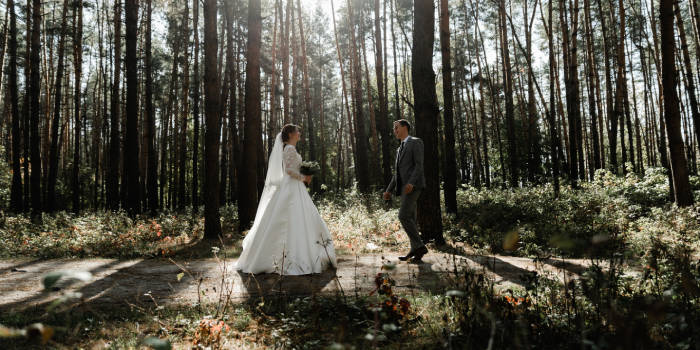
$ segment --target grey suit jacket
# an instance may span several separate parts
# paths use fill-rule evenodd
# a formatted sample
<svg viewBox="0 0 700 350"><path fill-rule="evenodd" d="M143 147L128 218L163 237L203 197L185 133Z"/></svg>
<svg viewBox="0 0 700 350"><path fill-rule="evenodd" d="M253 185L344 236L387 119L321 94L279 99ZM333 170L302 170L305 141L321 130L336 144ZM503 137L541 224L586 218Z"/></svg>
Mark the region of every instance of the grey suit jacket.
<svg viewBox="0 0 700 350"><path fill-rule="evenodd" d="M398 189L400 192L403 188L397 188L398 184L397 173L400 175L401 187L407 184L412 184L414 188L421 189L426 187L425 181L423 163L424 165L424 148L423 141L419 138L408 136L406 140L402 154L398 154L397 148L398 165L390 183L385 192L395 193Z"/></svg>

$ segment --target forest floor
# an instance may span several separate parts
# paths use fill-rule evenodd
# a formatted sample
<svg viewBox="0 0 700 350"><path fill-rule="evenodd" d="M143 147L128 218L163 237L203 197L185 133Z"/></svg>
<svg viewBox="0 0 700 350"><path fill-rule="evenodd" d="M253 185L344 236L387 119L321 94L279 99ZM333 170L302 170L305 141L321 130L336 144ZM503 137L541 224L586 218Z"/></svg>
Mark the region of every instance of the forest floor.
<svg viewBox="0 0 700 350"><path fill-rule="evenodd" d="M339 255L337 270L330 269L320 274L301 276L280 276L276 274L251 275L239 273L233 269L235 259L184 257L119 260L102 258L37 260L25 259L0 259L0 312L17 311L48 304L57 297L77 292L80 296L75 303L96 306L130 306L189 305L213 303L222 300L242 302L252 298L280 295L369 295L375 288L375 276L381 272L388 272L396 283L394 288L403 294L418 292L444 293L449 287L450 276L467 266L485 272L493 278L495 289L502 290L524 286L528 278L534 272L563 282L578 277L579 273L591 264L591 259L566 259L554 258L538 260L520 257L475 254L468 246L459 244L436 249L430 244L431 250L420 263L399 262L399 252L374 253L353 255ZM55 271L89 271L93 277L88 281L61 281L49 290L44 290L42 282L44 276Z"/></svg>

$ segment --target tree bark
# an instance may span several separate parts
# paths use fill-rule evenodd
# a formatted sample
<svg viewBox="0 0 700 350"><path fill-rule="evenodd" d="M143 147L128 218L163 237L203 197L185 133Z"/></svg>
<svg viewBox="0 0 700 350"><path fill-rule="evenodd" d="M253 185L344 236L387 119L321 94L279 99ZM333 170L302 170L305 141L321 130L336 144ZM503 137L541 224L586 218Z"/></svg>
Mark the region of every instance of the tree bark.
<svg viewBox="0 0 700 350"><path fill-rule="evenodd" d="M68 0L64 0L61 15L61 25L58 49L58 53L57 70L55 76L54 91L55 91L53 116L51 126L51 144L49 154L49 163L48 180L46 196L46 205L45 210L52 212L56 210L56 195L55 191L58 171L58 151L60 118L62 97L62 90L65 66L64 64L65 56L65 43L68 32L67 26Z"/></svg>
<svg viewBox="0 0 700 350"><path fill-rule="evenodd" d="M508 141L509 180L511 187L515 188L519 186L519 166L518 153L515 135L513 92L512 75L508 42L506 20L506 15L505 0L500 0L499 5L499 20L501 48L501 53L503 65L504 83L505 107L506 130Z"/></svg>
<svg viewBox="0 0 700 350"><path fill-rule="evenodd" d="M600 146L597 121L598 123L596 96L593 90L596 85L597 77L597 66L595 58L595 54L593 48L593 31L590 10L590 0L584 0L585 23L586 37L586 43L588 66L588 83L590 87L588 95L589 103L589 111L591 119L591 133L593 153L593 166L594 170L601 168Z"/></svg>
<svg viewBox="0 0 700 350"><path fill-rule="evenodd" d="M679 30L679 35L681 43L681 48L686 79L692 119L694 127L694 131L697 139L700 140L700 110L698 106L695 83L694 82L693 74L684 25L680 10L678 3L675 3L675 15L677 22L678 20L677 26Z"/></svg>
<svg viewBox="0 0 700 350"><path fill-rule="evenodd" d="M137 214L141 212L140 197L139 168L138 158L139 153L138 136L138 72L136 51L137 41L138 17L138 7L139 5L137 0L127 0L125 4L125 14L126 40L125 45L126 95L126 130L124 144L124 179L126 183L125 209L132 215Z"/></svg>
<svg viewBox="0 0 700 350"><path fill-rule="evenodd" d="M424 242L434 240L436 244L441 245L445 243L442 231L442 219L440 203L439 168L437 153L438 143L438 124L439 118L435 82L435 74L432 67L433 47L434 42L435 10L433 0L414 0L414 17L413 46L411 70L413 85L414 106L416 119L416 135L423 140L425 157L424 164L426 187L423 191L418 206L418 222L421 229Z"/></svg>
<svg viewBox="0 0 700 350"><path fill-rule="evenodd" d="M200 94L201 90L199 60L200 52L199 29L198 25L199 17L199 0L193 0L193 24L194 46L194 63L193 68L194 74L193 109L193 138L192 147L193 151L192 156L192 205L194 213L198 213L199 205L199 159L200 137L200 118L199 114Z"/></svg>
<svg viewBox="0 0 700 350"><path fill-rule="evenodd" d="M673 0L659 0L659 11L662 63L662 76L664 107L664 117L666 125L671 164L671 171L673 178L673 187L676 204L682 207L693 205L693 194L690 187L687 163L684 151L684 145L681 133L681 123L678 97L676 92L677 76L675 61L675 46Z"/></svg>
<svg viewBox="0 0 700 350"><path fill-rule="evenodd" d="M204 29L205 35L204 39L205 71L204 81L205 91L205 112L206 116L205 145L205 239L216 239L221 233L219 206L219 165L218 161L220 124L219 107L219 81L217 73L217 5L217 0L204 0Z"/></svg>
<svg viewBox="0 0 700 350"><path fill-rule="evenodd" d="M8 66L8 100L11 105L10 110L12 121L12 169L11 200L10 204L11 210L15 213L20 213L23 209L23 192L20 163L21 139L19 105L18 101L19 97L18 93L17 76L17 33L16 16L14 0L8 0L7 5L7 9L9 13L8 52L8 57L9 61Z"/></svg>
<svg viewBox="0 0 700 350"><path fill-rule="evenodd" d="M554 197L558 199L560 191L560 183L559 176L560 166L559 149L560 145L556 114L555 99L555 56L553 40L553 34L552 1L550 1L548 7L548 18L549 28L548 35L549 57L549 100L550 106L548 115L550 139L550 151L553 165L552 168L552 175L554 186Z"/></svg>
<svg viewBox="0 0 700 350"><path fill-rule="evenodd" d="M243 154L243 162L246 166L241 175L241 184L242 196L239 206L240 229L247 229L254 220L259 197L257 185L258 177L264 175L258 173L258 155L259 149L262 145L261 134L261 109L260 76L261 15L260 0L249 0L247 56L245 88L245 124Z"/></svg>
<svg viewBox="0 0 700 350"><path fill-rule="evenodd" d="M348 1L349 21L351 24L351 45L352 53L351 58L352 66L351 73L353 85L352 91L354 103L355 159L356 157L355 171L358 184L358 188L361 193L370 193L369 165L367 153L361 150L367 150L367 141L364 116L362 104L362 90L361 92L362 73L355 31L356 19L353 13L353 8L349 0Z"/></svg>
<svg viewBox="0 0 700 350"><path fill-rule="evenodd" d="M447 0L440 0L440 42L442 57L442 67L444 110L443 116L444 122L445 141L444 156L444 191L446 212L451 213L457 213L456 187L457 187L456 178L457 172L455 148L454 123L454 102L452 80L451 49L450 42L449 9Z"/></svg>
<svg viewBox="0 0 700 350"><path fill-rule="evenodd" d="M154 145L156 132L155 121L155 112L153 102L153 70L152 47L152 4L153 0L147 0L146 17L145 50L145 78L145 124L146 153L146 160L147 164L146 179L147 207L154 215L159 208L158 194L157 165L157 158Z"/></svg>
<svg viewBox="0 0 700 350"><path fill-rule="evenodd" d="M392 176L391 165L392 156L391 143L392 136L389 125L388 98L386 92L386 88L384 74L385 70L384 59L384 53L382 50L382 33L380 24L379 7L379 0L374 0L374 21L375 29L374 33L375 41L375 72L377 79L377 86L379 105L379 114L376 118L378 130L381 136L382 157L383 183L389 183Z"/></svg>
<svg viewBox="0 0 700 350"><path fill-rule="evenodd" d="M568 18L564 0L560 0L560 17L562 29L564 62L564 70L565 74L564 78L566 90L567 112L569 128L568 132L569 146L569 176L573 188L577 188L577 183L579 176L579 157L582 156L582 150L579 149L579 138L580 132L579 128L580 118L579 82L578 78L577 55L578 5L578 0L575 0L571 13L572 22L571 25L571 35L569 31Z"/></svg>
<svg viewBox="0 0 700 350"><path fill-rule="evenodd" d="M74 9L74 18L75 22L74 31L74 67L75 65L74 78L75 82L74 87L74 139L73 162L72 174L73 202L73 212L78 213L81 208L80 200L81 196L80 171L80 156L81 116L81 86L82 64L82 46L83 24L83 0L78 0Z"/></svg>
<svg viewBox="0 0 700 350"><path fill-rule="evenodd" d="M111 106L110 119L110 145L109 168L107 174L106 184L107 190L106 192L108 205L110 209L115 210L119 208L119 176L120 154L120 108L119 103L120 97L120 88L119 90L121 71L121 9L120 0L116 0L114 4L114 52L113 57L114 65L112 90L110 102Z"/></svg>
<svg viewBox="0 0 700 350"><path fill-rule="evenodd" d="M29 101L31 107L29 116L30 138L28 142L30 149L30 155L29 162L31 165L30 185L31 197L31 202L34 216L42 210L41 182L42 164L41 164L39 127L40 119L40 103L39 99L40 95L40 52L41 46L40 39L41 17L41 0L32 0L32 6L31 47L30 60L29 64L31 67L29 87L30 96Z"/></svg>

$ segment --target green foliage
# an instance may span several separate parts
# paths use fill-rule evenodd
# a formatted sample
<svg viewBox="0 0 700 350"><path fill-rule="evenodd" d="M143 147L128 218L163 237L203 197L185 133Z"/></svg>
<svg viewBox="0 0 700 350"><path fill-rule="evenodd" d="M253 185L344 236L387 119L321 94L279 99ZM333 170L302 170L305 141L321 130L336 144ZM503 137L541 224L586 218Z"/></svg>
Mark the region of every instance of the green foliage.
<svg viewBox="0 0 700 350"><path fill-rule="evenodd" d="M201 237L203 230L203 220L192 220L192 216L170 213L162 213L152 218L143 217L131 218L124 211L118 212L96 212L81 214L58 212L54 214L44 214L40 224L33 223L28 216L22 215L11 216L0 212L0 257L8 257L27 256L44 258L65 257L88 257L92 256L111 257L138 257L170 254L175 247Z"/></svg>
<svg viewBox="0 0 700 350"><path fill-rule="evenodd" d="M601 253L605 247L593 246L594 237L616 237L620 232L620 226L612 215L611 209L617 205L598 192L592 191L576 192L563 187L560 198L556 199L552 198L552 188L547 186L510 190L491 189L487 190L467 189L458 193L460 220L453 225L452 232L457 238L465 240L474 245L495 252L514 250L516 254L532 256L542 255L554 250L565 255L580 255L584 253ZM511 238L514 233L519 239L519 245L510 249L503 244L507 237Z"/></svg>
<svg viewBox="0 0 700 350"><path fill-rule="evenodd" d="M336 250L340 253L365 253L387 249L399 250L408 245L408 238L402 230L398 218L397 199L391 204L384 203L379 196L364 196L354 189L351 191L329 195L317 202L319 211L331 232Z"/></svg>
<svg viewBox="0 0 700 350"><path fill-rule="evenodd" d="M569 187L562 187L559 198L554 198L552 186L548 185L515 189L481 189L470 188L458 192L459 218L448 218L449 233L456 239L466 241L476 247L499 253L504 252L525 256L586 256L595 257L606 256L612 248L622 254L635 255L639 248L648 243L643 238L670 232L700 238L700 228L692 223L697 221L697 208L679 209L669 201L668 176L663 168L647 168L644 177L629 173L623 177L618 177L605 170L597 170L593 183L581 183L581 189L573 190ZM631 244L631 249L622 249L624 244ZM676 224L679 220L687 224L681 227Z"/></svg>
<svg viewBox="0 0 700 350"><path fill-rule="evenodd" d="M4 157L0 157L0 211L9 209L10 197L10 193L12 177L12 170L6 161ZM0 154L5 154L5 148L0 144Z"/></svg>

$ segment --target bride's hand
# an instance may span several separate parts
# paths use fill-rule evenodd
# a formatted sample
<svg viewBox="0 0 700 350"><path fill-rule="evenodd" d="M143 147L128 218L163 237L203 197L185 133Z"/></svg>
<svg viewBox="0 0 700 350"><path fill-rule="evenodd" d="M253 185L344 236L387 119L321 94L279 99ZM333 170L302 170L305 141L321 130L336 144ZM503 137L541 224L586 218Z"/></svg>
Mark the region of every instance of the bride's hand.
<svg viewBox="0 0 700 350"><path fill-rule="evenodd" d="M311 184L310 183L312 179L312 176L310 175L304 175L304 179L303 182L307 184Z"/></svg>

